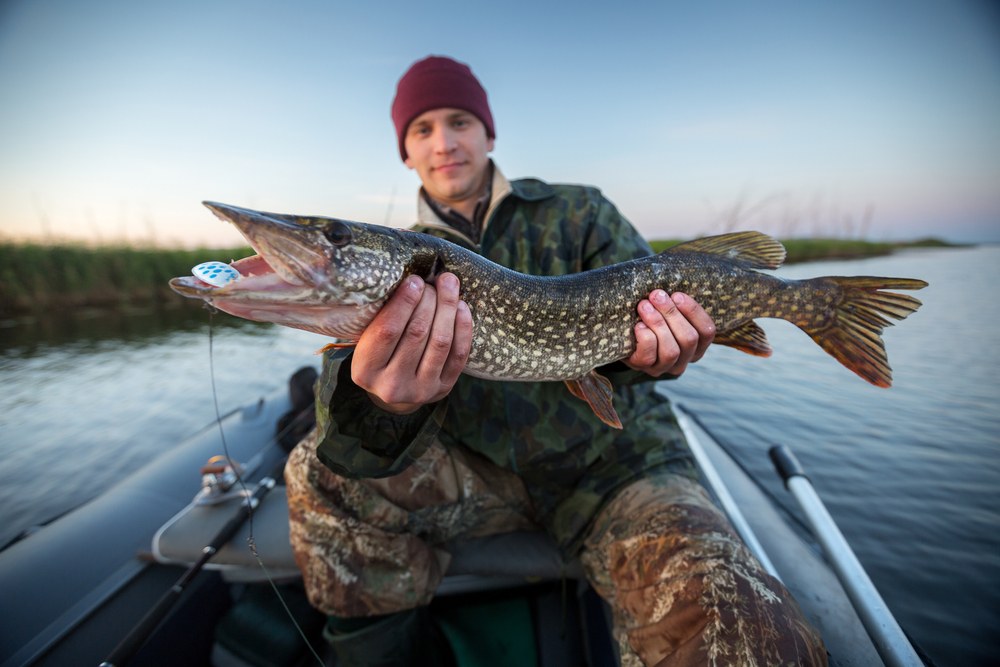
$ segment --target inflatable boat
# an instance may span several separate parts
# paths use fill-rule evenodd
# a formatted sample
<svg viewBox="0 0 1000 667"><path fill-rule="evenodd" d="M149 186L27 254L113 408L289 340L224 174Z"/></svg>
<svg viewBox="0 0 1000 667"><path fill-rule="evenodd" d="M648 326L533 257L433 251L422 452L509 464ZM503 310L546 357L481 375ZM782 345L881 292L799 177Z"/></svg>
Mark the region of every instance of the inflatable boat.
<svg viewBox="0 0 1000 667"><path fill-rule="evenodd" d="M309 424L312 368L298 370L287 386L221 417L92 501L35 530L0 552L0 667L36 665L239 666L336 664L322 641L323 618L306 601L288 540L287 506L280 471L289 447ZM431 610L444 630L459 665L605 666L617 664L605 606L585 582L576 564L562 562L552 542L541 533L512 533L455 546L453 560ZM892 628L895 621L868 609L870 601L851 589L865 575L843 569L829 545L804 538L775 504L693 417L677 409L706 483L755 554L782 580L823 635L834 665L922 664L909 645L898 647L870 624ZM790 487L804 476L785 463Z"/></svg>

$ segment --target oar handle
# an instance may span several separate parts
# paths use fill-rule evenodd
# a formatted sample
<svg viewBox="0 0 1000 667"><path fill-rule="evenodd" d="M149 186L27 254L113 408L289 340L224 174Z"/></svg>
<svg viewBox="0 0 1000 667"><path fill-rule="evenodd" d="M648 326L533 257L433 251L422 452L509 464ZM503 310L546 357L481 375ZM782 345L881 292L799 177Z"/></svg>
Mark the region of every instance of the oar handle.
<svg viewBox="0 0 1000 667"><path fill-rule="evenodd" d="M776 470L787 487L789 480L794 477L801 477L808 478L802 466L790 448L784 445L772 447L769 451L769 456Z"/></svg>
<svg viewBox="0 0 1000 667"><path fill-rule="evenodd" d="M801 465L787 446L774 446L769 451L769 455L789 491L799 504L814 535L818 541L882 659L888 667L923 667L923 662L884 601L806 475Z"/></svg>

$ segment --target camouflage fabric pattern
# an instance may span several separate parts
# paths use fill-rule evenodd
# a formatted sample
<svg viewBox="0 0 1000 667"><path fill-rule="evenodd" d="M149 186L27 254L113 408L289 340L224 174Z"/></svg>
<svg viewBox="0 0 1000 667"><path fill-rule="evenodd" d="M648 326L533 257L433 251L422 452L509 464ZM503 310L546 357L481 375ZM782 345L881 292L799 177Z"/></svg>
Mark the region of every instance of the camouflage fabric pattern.
<svg viewBox="0 0 1000 667"><path fill-rule="evenodd" d="M619 645L622 666L656 665L660 667L678 667L690 665L724 665L733 667L827 665L827 655L819 636L808 623L784 586L764 571L699 485L675 474L654 475L629 486L600 512L588 537L581 559L594 588L612 606L614 635Z"/></svg>
<svg viewBox="0 0 1000 667"><path fill-rule="evenodd" d="M349 357L329 356L320 381L318 423L322 435L317 454L330 469L344 476L369 477L392 475L405 469L436 439L448 447L463 446L518 474L524 481L540 520L569 555L577 550L592 516L613 491L649 472L665 467L693 476L693 465L667 399L657 392L649 377L616 363L600 370L616 387L615 405L626 428L618 431L600 423L588 405L571 395L563 383L514 383L487 381L463 375L447 399L406 418L373 410L363 392L350 382ZM477 251L496 262L522 272L540 275L557 275L590 269L650 254L649 246L633 227L597 189L570 185L552 185L536 180L506 181L497 168L494 173L494 203ZM438 220L415 228L462 244L463 237L451 233Z"/></svg>
<svg viewBox="0 0 1000 667"><path fill-rule="evenodd" d="M662 473L630 484L601 510L584 544L580 558L591 584L610 604L622 665L692 666L697 665L826 665L824 647L782 585L763 571L698 484L681 475ZM446 542L534 527L530 500L518 476L462 448L447 448L435 441L399 475L375 479L350 479L334 474L315 457L318 438L314 432L293 451L286 468L292 546L312 605L336 617L385 615L428 604L450 563Z"/></svg>
<svg viewBox="0 0 1000 667"><path fill-rule="evenodd" d="M342 617L372 616L392 613L428 604L450 563L450 555L442 545L451 541L518 530L539 529L531 518L531 501L518 477L465 450L447 451L439 442L432 443L414 463L396 476L355 480L334 474L315 456L318 439L315 430L292 451L285 468L290 521L290 540L311 604L325 613Z"/></svg>

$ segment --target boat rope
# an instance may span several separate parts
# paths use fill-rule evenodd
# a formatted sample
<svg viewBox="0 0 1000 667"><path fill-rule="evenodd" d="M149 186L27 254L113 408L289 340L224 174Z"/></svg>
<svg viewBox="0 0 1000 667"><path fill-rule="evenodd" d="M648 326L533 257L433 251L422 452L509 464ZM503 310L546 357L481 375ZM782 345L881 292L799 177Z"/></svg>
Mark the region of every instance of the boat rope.
<svg viewBox="0 0 1000 667"><path fill-rule="evenodd" d="M277 597L282 607L311 654L320 666L324 666L325 662L312 644L291 610L258 552L254 537L254 506L248 502L248 532L247 543L250 552L261 569L272 590ZM215 309L209 308L209 335L208 339L209 367L214 408L224 455L235 474L236 480L242 491L249 497L250 493L241 473L240 467L230 455L223 425L222 415L219 406L214 363L214 321ZM294 418L283 430L274 436L275 441L296 424Z"/></svg>

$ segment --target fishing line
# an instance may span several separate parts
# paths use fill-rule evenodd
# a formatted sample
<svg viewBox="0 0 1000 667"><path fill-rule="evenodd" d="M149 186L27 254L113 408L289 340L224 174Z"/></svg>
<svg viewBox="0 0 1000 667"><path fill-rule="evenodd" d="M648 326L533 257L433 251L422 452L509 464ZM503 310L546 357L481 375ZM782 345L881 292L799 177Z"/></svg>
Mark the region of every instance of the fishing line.
<svg viewBox="0 0 1000 667"><path fill-rule="evenodd" d="M209 312L209 335L208 339L209 367L215 413L224 455L234 473L247 504L247 515L249 532L247 542L249 550L264 574L272 590L277 597L283 609L308 649L319 665L324 666L325 662L315 649L289 607L257 550L254 535L254 508L250 500L251 494L243 478L239 467L230 455L222 421L221 412L219 407L214 365L214 317L216 310L210 307ZM286 432L296 423L297 419L293 419L284 429L272 438L272 444Z"/></svg>

